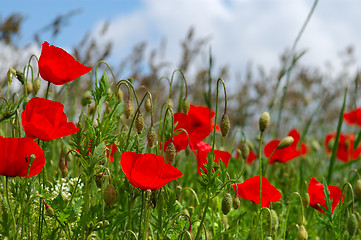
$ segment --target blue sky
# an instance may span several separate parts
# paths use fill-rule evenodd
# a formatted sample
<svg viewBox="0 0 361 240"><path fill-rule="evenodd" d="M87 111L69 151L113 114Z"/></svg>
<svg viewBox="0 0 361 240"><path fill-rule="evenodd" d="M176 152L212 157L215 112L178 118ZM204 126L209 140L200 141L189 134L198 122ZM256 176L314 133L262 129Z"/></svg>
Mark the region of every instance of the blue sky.
<svg viewBox="0 0 361 240"><path fill-rule="evenodd" d="M98 38L98 44L114 41L114 54L109 60L116 61L125 57L131 52L133 46L142 41L147 41L149 49L156 48L165 37L167 41L165 59L174 64L169 67L170 71L174 70L181 54L180 43L192 25L195 29L196 37L210 37L209 45L218 65L229 65L233 73L244 73L247 62L252 62L254 66L262 65L268 70L279 67L279 57L284 50L291 47L313 3L313 0L164 0L129 0L119 1L111 0L105 1L83 0L64 1L46 0L14 0L3 3L0 12L2 19L15 11L21 13L25 16L22 36L18 40L21 45L32 41L32 33L40 30L60 14L65 14L72 10L80 9L79 13L70 18L68 23L56 39L52 39L50 34L42 34L41 38L57 46L67 49L78 44L86 32L90 31L97 32L105 21L110 21L109 32ZM308 50L301 62L314 66L317 66L335 73L341 69L342 62L339 57L349 44L355 47L355 63L354 67L358 67L361 53L361 32L359 27L361 2L357 0L320 0L314 14L299 43L297 50ZM197 64L202 64L208 56L204 56Z"/></svg>

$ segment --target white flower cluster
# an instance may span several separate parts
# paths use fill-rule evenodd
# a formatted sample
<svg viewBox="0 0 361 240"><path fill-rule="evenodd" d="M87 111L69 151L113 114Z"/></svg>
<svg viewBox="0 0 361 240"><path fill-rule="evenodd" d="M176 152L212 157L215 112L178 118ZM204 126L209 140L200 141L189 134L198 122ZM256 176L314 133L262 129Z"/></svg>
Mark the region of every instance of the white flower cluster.
<svg viewBox="0 0 361 240"><path fill-rule="evenodd" d="M77 185L77 191L81 190L84 186L80 179L76 178L70 178L66 181L63 179L55 181L53 186L47 187L45 189L47 192L51 194L51 198L55 198L60 192L64 199L70 200L71 196L73 193L75 189L76 185L79 179L78 187Z"/></svg>

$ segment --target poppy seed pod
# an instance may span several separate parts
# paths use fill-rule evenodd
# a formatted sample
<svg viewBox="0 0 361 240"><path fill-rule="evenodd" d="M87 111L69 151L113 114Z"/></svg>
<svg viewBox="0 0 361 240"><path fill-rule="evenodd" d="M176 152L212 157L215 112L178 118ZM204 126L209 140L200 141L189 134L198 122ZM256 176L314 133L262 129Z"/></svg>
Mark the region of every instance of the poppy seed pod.
<svg viewBox="0 0 361 240"><path fill-rule="evenodd" d="M236 210L239 208L241 203L239 197L235 197L233 200L233 208Z"/></svg>
<svg viewBox="0 0 361 240"><path fill-rule="evenodd" d="M153 127L150 127L147 134L147 139L149 147L152 147L156 140L156 135L155 131Z"/></svg>
<svg viewBox="0 0 361 240"><path fill-rule="evenodd" d="M222 135L224 138L227 135L230 129L230 123L229 116L226 114L224 114L221 119L220 128Z"/></svg>
<svg viewBox="0 0 361 240"><path fill-rule="evenodd" d="M128 119L133 115L134 111L133 105L131 100L129 99L126 104L125 107L124 112L127 119Z"/></svg>
<svg viewBox="0 0 361 240"><path fill-rule="evenodd" d="M277 147L277 149L281 149L285 148L289 146L294 142L294 138L292 136L288 136L284 138L280 141L280 142Z"/></svg>
<svg viewBox="0 0 361 240"><path fill-rule="evenodd" d="M184 114L188 114L189 108L190 108L190 104L188 98L184 98L182 104L183 112Z"/></svg>
<svg viewBox="0 0 361 240"><path fill-rule="evenodd" d="M297 235L297 239L300 240L306 240L308 239L308 235L307 231L304 226L305 225L300 225L298 228Z"/></svg>
<svg viewBox="0 0 361 240"><path fill-rule="evenodd" d="M138 113L137 117L135 121L135 126L138 134L142 134L141 133L144 127L144 119L141 113Z"/></svg>
<svg viewBox="0 0 361 240"><path fill-rule="evenodd" d="M261 132L264 132L268 127L270 123L270 116L268 112L264 112L261 116L259 120L259 128Z"/></svg>
<svg viewBox="0 0 361 240"><path fill-rule="evenodd" d="M355 184L354 189L354 193L358 199L361 199L361 180L359 179L358 179Z"/></svg>
<svg viewBox="0 0 361 240"><path fill-rule="evenodd" d="M41 79L38 77L34 80L33 85L33 93L35 96L38 92L41 86Z"/></svg>
<svg viewBox="0 0 361 240"><path fill-rule="evenodd" d="M148 112L150 112L152 108L152 104L150 98L148 98L145 100L145 104L144 107L145 105L145 110Z"/></svg>
<svg viewBox="0 0 361 240"><path fill-rule="evenodd" d="M176 157L176 150L174 145L172 141L168 144L168 145L166 149L166 159L168 163L173 163Z"/></svg>
<svg viewBox="0 0 361 240"><path fill-rule="evenodd" d="M233 203L233 201L232 196L228 193L226 193L223 198L221 208L224 215L227 215L230 211L232 207Z"/></svg>
<svg viewBox="0 0 361 240"><path fill-rule="evenodd" d="M109 209L110 208L113 206L113 205L116 199L116 193L115 188L113 184L108 184L105 189L103 194L103 198L105 202Z"/></svg>
<svg viewBox="0 0 361 240"><path fill-rule="evenodd" d="M350 215L347 220L347 230L350 236L354 236L356 234L358 225L357 219L355 214L350 214Z"/></svg>

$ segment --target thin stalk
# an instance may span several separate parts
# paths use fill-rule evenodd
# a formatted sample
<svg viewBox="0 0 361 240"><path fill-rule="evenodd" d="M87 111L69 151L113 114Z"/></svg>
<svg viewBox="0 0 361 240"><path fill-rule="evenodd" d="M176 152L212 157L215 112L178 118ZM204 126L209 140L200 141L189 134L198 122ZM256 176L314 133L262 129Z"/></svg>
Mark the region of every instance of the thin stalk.
<svg viewBox="0 0 361 240"><path fill-rule="evenodd" d="M8 178L10 177L6 176L5 179L6 177L5 186L5 195L9 209L10 214L13 222L14 229L17 229L16 224L14 213L13 213L9 199L8 192L9 191L8 188ZM16 232L15 234L17 234Z"/></svg>
<svg viewBox="0 0 361 240"><path fill-rule="evenodd" d="M200 238L202 230L202 226L203 226L205 220L206 214L208 207L210 199L207 193L207 198L206 202L202 216L202 218L199 226L197 232L195 239L196 240L198 240Z"/></svg>

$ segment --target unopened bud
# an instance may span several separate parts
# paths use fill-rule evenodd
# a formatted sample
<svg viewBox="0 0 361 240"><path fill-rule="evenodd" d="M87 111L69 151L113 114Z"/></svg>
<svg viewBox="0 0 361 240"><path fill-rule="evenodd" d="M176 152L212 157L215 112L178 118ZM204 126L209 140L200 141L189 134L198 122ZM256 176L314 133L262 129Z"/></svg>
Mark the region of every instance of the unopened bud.
<svg viewBox="0 0 361 240"><path fill-rule="evenodd" d="M185 114L189 114L188 113L190 107L190 104L188 98L184 98L182 104L183 111Z"/></svg>
<svg viewBox="0 0 361 240"><path fill-rule="evenodd" d="M308 193L305 193L302 198L303 206L306 208L308 208L310 204L310 197Z"/></svg>
<svg viewBox="0 0 361 240"><path fill-rule="evenodd" d="M123 91L119 88L118 87L117 94L118 98L121 103L123 100L123 95L124 97Z"/></svg>
<svg viewBox="0 0 361 240"><path fill-rule="evenodd" d="M156 135L155 131L153 127L150 127L147 134L147 139L149 147L152 147L156 140Z"/></svg>
<svg viewBox="0 0 361 240"><path fill-rule="evenodd" d="M152 104L150 98L148 98L145 100L145 104L144 107L145 105L145 110L148 112L150 112L152 108Z"/></svg>
<svg viewBox="0 0 361 240"><path fill-rule="evenodd" d="M64 170L61 171L62 175L62 178L66 178L68 175L69 171L67 167L65 167Z"/></svg>
<svg viewBox="0 0 361 240"><path fill-rule="evenodd" d="M125 115L126 118L128 119L132 116L134 111L133 106L133 105L130 99L129 99L126 104L125 107L124 111Z"/></svg>
<svg viewBox="0 0 361 240"><path fill-rule="evenodd" d="M292 136L288 136L284 138L280 141L280 142L277 147L277 149L281 149L285 148L289 146L294 142L294 138Z"/></svg>
<svg viewBox="0 0 361 240"><path fill-rule="evenodd" d="M358 225L357 219L355 214L350 214L350 215L347 220L347 230L350 236L354 236L356 234Z"/></svg>
<svg viewBox="0 0 361 240"><path fill-rule="evenodd" d="M113 206L113 205L116 199L116 193L115 188L113 184L108 184L105 189L104 191L103 198L105 202L109 209L110 208Z"/></svg>
<svg viewBox="0 0 361 240"><path fill-rule="evenodd" d="M15 76L16 78L16 69L12 67L11 66L7 73L7 81L10 86L12 84L12 80L11 75Z"/></svg>
<svg viewBox="0 0 361 240"><path fill-rule="evenodd" d="M259 120L259 128L261 132L264 132L266 130L270 123L270 116L268 112L264 112L261 116Z"/></svg>
<svg viewBox="0 0 361 240"><path fill-rule="evenodd" d="M167 107L171 109L173 109L174 103L173 105L173 101L170 97L167 101Z"/></svg>
<svg viewBox="0 0 361 240"><path fill-rule="evenodd" d="M226 193L223 198L221 208L224 215L227 215L230 211L232 207L233 203L233 200L231 194L227 193Z"/></svg>
<svg viewBox="0 0 361 240"><path fill-rule="evenodd" d="M233 200L233 208L236 210L239 208L241 203L239 197L235 197Z"/></svg>
<svg viewBox="0 0 361 240"><path fill-rule="evenodd" d="M174 145L172 141L168 144L168 145L166 149L166 158L167 162L171 164L172 163L173 163L176 157L176 150Z"/></svg>
<svg viewBox="0 0 361 240"><path fill-rule="evenodd" d="M35 96L38 92L41 86L41 79L38 77L34 80L33 85L33 93Z"/></svg>
<svg viewBox="0 0 361 240"><path fill-rule="evenodd" d="M224 114L221 119L220 128L222 135L224 138L227 135L230 129L230 123L229 116L226 114Z"/></svg>
<svg viewBox="0 0 361 240"><path fill-rule="evenodd" d="M24 83L23 71L22 73L20 70L16 70L16 77L23 85Z"/></svg>
<svg viewBox="0 0 361 240"><path fill-rule="evenodd" d="M54 216L54 209L47 204L44 198L43 201L45 206L46 212L47 215L51 217Z"/></svg>
<svg viewBox="0 0 361 240"><path fill-rule="evenodd" d="M305 229L304 225L300 225L298 228L297 235L297 239L300 240L307 240L308 238L308 234L306 228Z"/></svg>
<svg viewBox="0 0 361 240"><path fill-rule="evenodd" d="M272 231L276 231L277 230L279 225L279 221L278 216L275 210L272 209L271 212L271 220L272 220L271 222L272 226L271 224L271 229Z"/></svg>
<svg viewBox="0 0 361 240"><path fill-rule="evenodd" d="M104 172L98 172L95 176L95 181L98 188L101 188L102 184L104 180Z"/></svg>
<svg viewBox="0 0 361 240"><path fill-rule="evenodd" d="M138 134L142 134L141 133L144 127L144 119L142 115L143 114L138 113L137 117L135 121L135 126Z"/></svg>
<svg viewBox="0 0 361 240"><path fill-rule="evenodd" d="M27 84L26 89L27 87L27 92L28 94L32 92L33 90L33 85L31 81L28 81Z"/></svg>
<svg viewBox="0 0 361 240"><path fill-rule="evenodd" d="M81 102L82 106L86 106L91 103L93 98L90 91L88 89L87 92L86 90L84 94L83 94Z"/></svg>
<svg viewBox="0 0 361 240"><path fill-rule="evenodd" d="M247 143L248 142L242 142L242 144L240 148L242 156L243 159L246 160L247 160L248 157L250 152L250 149Z"/></svg>

